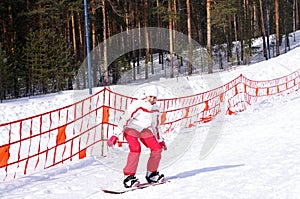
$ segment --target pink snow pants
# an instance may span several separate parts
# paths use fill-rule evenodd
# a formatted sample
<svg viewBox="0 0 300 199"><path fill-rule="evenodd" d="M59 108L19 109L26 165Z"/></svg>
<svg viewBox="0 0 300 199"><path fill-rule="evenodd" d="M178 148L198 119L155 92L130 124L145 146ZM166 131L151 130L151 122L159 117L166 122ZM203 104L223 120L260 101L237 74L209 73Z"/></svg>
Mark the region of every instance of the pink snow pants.
<svg viewBox="0 0 300 199"><path fill-rule="evenodd" d="M139 140L148 148L150 148L151 151L150 156L147 163L147 171L151 171L152 172L157 171L161 158L162 147L160 145L150 130L146 129L145 129L141 132L140 133L134 129L128 128L127 127L124 131L124 136L129 144L130 153L128 154L127 163L124 169L123 168L124 175L135 175L138 165L140 155L141 151L141 146Z"/></svg>

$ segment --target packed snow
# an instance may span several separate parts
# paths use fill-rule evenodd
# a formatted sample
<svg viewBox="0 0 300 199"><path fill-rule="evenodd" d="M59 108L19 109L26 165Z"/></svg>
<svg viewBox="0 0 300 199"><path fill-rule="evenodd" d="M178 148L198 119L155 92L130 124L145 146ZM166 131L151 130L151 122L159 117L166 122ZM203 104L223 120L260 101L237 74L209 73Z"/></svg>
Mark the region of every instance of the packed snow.
<svg viewBox="0 0 300 199"><path fill-rule="evenodd" d="M236 115L224 115L217 117L210 123L202 124L192 129L183 129L183 136L189 136L190 145L168 164L163 164L160 170L170 182L164 184L130 192L120 195L105 194L102 189L118 189L122 187L123 175L122 171L108 167L104 164L103 157L89 157L82 160L63 164L47 170L36 172L20 178L0 183L0 198L6 199L11 198L22 198L26 199L37 198L53 199L112 198L167 198L251 198L300 198L300 123L300 96L299 92L283 96L270 97L250 106L247 110ZM204 88L202 79L209 80L220 83L226 83L241 74L252 80L266 80L284 76L300 69L300 47L278 57L252 65L243 66L230 70L213 74L198 76L193 76L188 79L181 77L183 81L161 79L161 83L170 87L170 91L174 86L179 93L196 92L203 92ZM0 123L16 120L48 111L73 103L72 92L68 92L31 99L24 99L0 104ZM213 148L203 156L202 152L204 145L208 140L211 129L218 129L217 141ZM117 155L119 150L117 146L109 149L108 158L112 161L120 161ZM162 152L162 159L177 150L175 145L170 144L167 151ZM111 89L128 94L127 86L116 86ZM137 173L137 177L143 182L145 181L145 172L142 168L138 168L142 171ZM186 80L191 87L186 87Z"/></svg>

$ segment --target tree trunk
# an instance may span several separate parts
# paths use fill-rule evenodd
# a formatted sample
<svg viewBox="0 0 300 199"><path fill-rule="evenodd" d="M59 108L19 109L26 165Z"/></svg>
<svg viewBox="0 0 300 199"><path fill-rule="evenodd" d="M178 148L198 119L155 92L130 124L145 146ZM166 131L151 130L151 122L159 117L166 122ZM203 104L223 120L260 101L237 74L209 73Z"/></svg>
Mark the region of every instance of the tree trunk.
<svg viewBox="0 0 300 199"><path fill-rule="evenodd" d="M149 53L149 34L147 30L148 24L148 17L149 11L148 4L148 0L145 0L144 3L144 27L146 28L145 33L145 41L143 42L146 42L146 50L145 48L146 52L145 65L145 79L148 79L149 77L148 72L149 74L148 70L148 66L149 56L150 58Z"/></svg>
<svg viewBox="0 0 300 199"><path fill-rule="evenodd" d="M129 15L130 27L132 30L135 26L135 20L134 16L136 15L134 15L133 2L131 1L129 1ZM132 72L134 82L136 79L136 52L135 50L131 52L131 59L133 63L133 67ZM135 31L133 31L133 34L131 38L131 41L132 49L135 45L135 41L136 37L135 35Z"/></svg>
<svg viewBox="0 0 300 199"><path fill-rule="evenodd" d="M178 20L176 16L177 16L177 0L173 0L173 3L171 3L172 5L171 9L173 12L172 20L173 24L172 30L176 31L177 29L178 31ZM172 37L172 42L173 50L174 52L174 46L173 41L176 41L176 34L173 34ZM172 74L173 73L172 77L174 77L174 60L172 56L172 72L173 70ZM175 53L171 53L173 54ZM174 16L176 17L173 17Z"/></svg>
<svg viewBox="0 0 300 199"><path fill-rule="evenodd" d="M103 20L102 18L103 28L103 45L104 43L103 52L103 68L105 72L104 77L105 75L105 81L107 86L111 85L110 84L109 77L108 65L107 60L107 40L106 42L107 36L106 19L106 13L105 4L105 0L102 0L102 12ZM101 73L100 75L102 75Z"/></svg>
<svg viewBox="0 0 300 199"><path fill-rule="evenodd" d="M92 45L91 52L93 52L93 49L95 49L97 45L96 28L95 22L94 20L90 20L91 26L91 31ZM98 74L98 70L96 66L95 66L93 62L92 63L91 67L92 75L92 85L96 86L98 83L99 79L97 75ZM92 15L95 19L96 17L96 9L94 0L92 2L92 4L95 6L92 6ZM91 60L95 60L95 54L96 53L91 53Z"/></svg>
<svg viewBox="0 0 300 199"><path fill-rule="evenodd" d="M300 25L299 22L299 11L298 4L298 0L294 0L295 2L295 19L296 17L295 22L296 30L298 30Z"/></svg>
<svg viewBox="0 0 300 199"><path fill-rule="evenodd" d="M74 58L76 64L77 62L77 45L76 38L75 23L74 12L72 8L71 10L71 18L72 30L73 44Z"/></svg>
<svg viewBox="0 0 300 199"><path fill-rule="evenodd" d="M267 60L268 60L267 49L266 42L265 38L266 40L266 32L264 20L263 2L262 1L264 0L259 0L260 6L260 13L261 29L261 33L263 41L263 52L264 56L266 59Z"/></svg>
<svg viewBox="0 0 300 199"><path fill-rule="evenodd" d="M162 66L162 70L164 70L164 66L163 53L162 49L159 49L159 64L163 65ZM157 16L157 26L160 28L162 28L162 20L161 15L158 11ZM158 31L157 34L157 38L159 39L159 43L163 42L162 41L162 36L160 31ZM160 0L156 0L156 5L159 9L161 5L160 4Z"/></svg>
<svg viewBox="0 0 300 199"><path fill-rule="evenodd" d="M235 44L236 48L236 54L237 64L240 65L240 58L239 54L240 56L239 45L238 37L237 22L237 16L235 16L234 19L234 26L235 36L235 40L236 46Z"/></svg>
<svg viewBox="0 0 300 199"><path fill-rule="evenodd" d="M192 75L192 57L193 59L192 55L193 53L192 38L191 21L191 13L190 4L190 0L186 0L187 12L187 21L188 37L188 43L189 41L188 45L189 49L188 56L189 59L188 64L188 75Z"/></svg>
<svg viewBox="0 0 300 199"><path fill-rule="evenodd" d="M169 20L168 18L169 22L169 34L170 50L170 63L169 61L170 78L174 78L174 74L173 57L173 39L172 26L173 22L172 24L173 19L172 21L171 10L172 12L171 0L168 0L168 14Z"/></svg>
<svg viewBox="0 0 300 199"><path fill-rule="evenodd" d="M254 33L254 37L256 37L260 36L259 29L258 21L259 21L258 17L257 8L256 2L253 2L253 21Z"/></svg>
<svg viewBox="0 0 300 199"><path fill-rule="evenodd" d="M227 52L227 54L230 54L230 50L227 49L231 48L231 46L229 40L229 30L227 34L227 32L225 24L224 23L222 30L223 28L223 32L226 40ZM222 45L219 45L219 54L221 57L220 61L221 60L222 62L222 52L221 54L222 49ZM220 65L221 64L219 68L222 69L223 69L223 64L221 61Z"/></svg>
<svg viewBox="0 0 300 199"><path fill-rule="evenodd" d="M289 30L288 26L289 28L288 17L288 8L286 7L285 6L283 20L284 26L285 42L285 52L289 51L290 49ZM285 2L287 6L289 4L289 0L287 0Z"/></svg>
<svg viewBox="0 0 300 199"><path fill-rule="evenodd" d="M136 18L137 20L138 36L138 41L139 47L138 51L137 64L137 74L140 74L140 65L141 49L140 50L141 43L141 33L140 29L141 27L141 23L140 19L141 21L140 12L139 1L137 0L136 6L137 14Z"/></svg>
<svg viewBox="0 0 300 199"><path fill-rule="evenodd" d="M232 57L232 42L233 44L232 40L233 36L232 38L232 15L230 15L228 21L229 26L228 28L229 30L227 35L228 41L227 46L228 44L227 51L228 51L227 54L227 62L229 62L231 57ZM233 17L235 17L234 15Z"/></svg>
<svg viewBox="0 0 300 199"><path fill-rule="evenodd" d="M207 50L209 55L211 56L212 52L211 39L211 0L207 0L206 4L207 18ZM208 62L208 73L212 73L213 71L213 62L212 64L210 60Z"/></svg>
<svg viewBox="0 0 300 199"><path fill-rule="evenodd" d="M79 47L79 56L78 56L80 60L82 60L84 56L84 52L83 37L83 33L81 23L81 17L78 11L77 13L77 22L78 26L79 42L80 46Z"/></svg>
<svg viewBox="0 0 300 199"><path fill-rule="evenodd" d="M238 34L240 42L240 50L241 60L243 64L244 62L244 31L243 33L244 29L243 17L241 17L242 15L242 11L241 13L243 6L241 2L241 0L238 0L238 22L237 20L239 27L238 25L238 30L239 34Z"/></svg>
<svg viewBox="0 0 300 199"><path fill-rule="evenodd" d="M279 45L280 47L279 36L280 38L279 25L279 11L278 0L274 0L275 12L275 20L276 36L276 56L279 56L280 54Z"/></svg>

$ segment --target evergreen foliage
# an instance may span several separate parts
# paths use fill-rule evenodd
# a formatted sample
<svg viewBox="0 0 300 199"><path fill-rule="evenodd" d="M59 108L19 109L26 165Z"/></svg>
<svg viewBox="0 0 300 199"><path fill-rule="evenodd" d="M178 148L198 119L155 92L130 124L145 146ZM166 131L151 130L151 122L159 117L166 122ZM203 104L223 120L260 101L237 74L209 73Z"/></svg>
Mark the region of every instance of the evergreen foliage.
<svg viewBox="0 0 300 199"><path fill-rule="evenodd" d="M280 37L270 41L273 48L277 47L282 44L283 37L290 38L290 34L294 29L298 30L300 25L299 6L300 0L289 0L279 1L279 13L276 13L274 1L266 0L210 0L205 1L190 0L190 14L187 13L187 1L181 0L154 1L130 0L119 1L107 0L92 0L88 2L89 14L89 33L92 49L104 40L123 31L144 26L170 28L188 35L187 21L191 21L190 36L206 48L208 43L208 26L212 27L209 42L213 50L211 54L215 65L222 63L229 65L247 63L252 53L252 38L266 36L268 30L271 35L276 33ZM84 60L86 56L85 24L82 0L20 0L16 1L0 1L0 8L0 84L0 98L5 99L12 97L20 97L71 89L73 77L77 74L78 67ZM163 66L163 52L159 49L141 49L121 57L109 66L102 66L112 71L116 83L122 72L127 70L131 67L128 63L134 61L137 75L141 70L138 59L145 56L149 58L155 53L160 53L160 62ZM211 6L210 12L211 20L207 18L207 1ZM279 28L275 21L275 14L279 15ZM126 47L126 42L133 42L124 40L125 44L120 42L120 48ZM289 40L285 40L286 52L289 48ZM101 77L105 74L93 74L93 78ZM267 58L265 40L263 55ZM211 68L205 65L202 72L207 69L211 72ZM154 72L152 67L147 73ZM236 51L236 55L232 54L232 49Z"/></svg>
<svg viewBox="0 0 300 199"><path fill-rule="evenodd" d="M32 95L40 93L44 93L60 91L65 89L68 78L70 76L75 72L70 69L70 65L72 61L71 54L69 47L64 38L60 35L56 33L54 29L42 29L34 31L30 30L30 32L25 45L23 58L24 62L27 67L29 83L30 87L30 92Z"/></svg>

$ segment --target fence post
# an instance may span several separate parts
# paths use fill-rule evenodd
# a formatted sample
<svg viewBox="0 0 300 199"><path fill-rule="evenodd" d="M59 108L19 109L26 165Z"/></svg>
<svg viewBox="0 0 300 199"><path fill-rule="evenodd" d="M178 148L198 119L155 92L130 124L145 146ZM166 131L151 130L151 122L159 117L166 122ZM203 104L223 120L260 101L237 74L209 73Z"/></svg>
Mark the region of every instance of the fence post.
<svg viewBox="0 0 300 199"><path fill-rule="evenodd" d="M101 154L102 156L106 156L104 155L105 147L105 142L106 144L104 137L105 139L104 130L104 124L108 124L109 120L109 108L110 107L106 106L106 94L105 94L107 90L106 86L105 88L104 86L103 95L103 112L102 116L101 133L101 142L102 140Z"/></svg>

